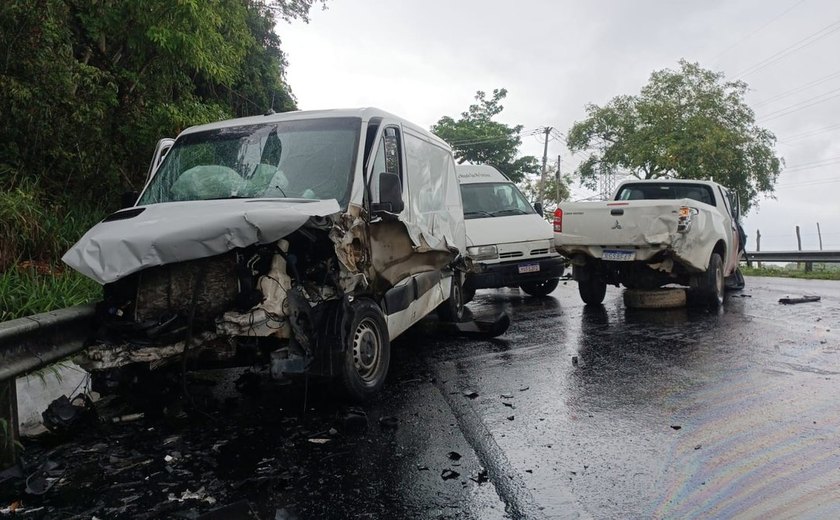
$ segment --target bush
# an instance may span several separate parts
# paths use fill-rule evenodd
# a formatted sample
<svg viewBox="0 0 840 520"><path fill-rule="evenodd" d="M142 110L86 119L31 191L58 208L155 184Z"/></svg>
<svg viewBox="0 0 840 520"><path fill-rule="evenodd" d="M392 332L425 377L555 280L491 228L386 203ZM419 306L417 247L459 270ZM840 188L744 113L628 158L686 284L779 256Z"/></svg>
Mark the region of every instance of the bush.
<svg viewBox="0 0 840 520"><path fill-rule="evenodd" d="M16 266L0 274L0 322L65 307L91 302L100 298L101 288L97 283L72 270L60 271L51 271L24 263L24 267Z"/></svg>

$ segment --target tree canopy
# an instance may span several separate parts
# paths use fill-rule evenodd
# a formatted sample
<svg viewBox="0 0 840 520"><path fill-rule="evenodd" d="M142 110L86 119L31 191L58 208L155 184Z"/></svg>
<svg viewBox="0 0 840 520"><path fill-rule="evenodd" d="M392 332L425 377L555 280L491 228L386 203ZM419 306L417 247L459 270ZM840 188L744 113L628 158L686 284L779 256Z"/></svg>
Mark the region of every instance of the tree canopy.
<svg viewBox="0 0 840 520"><path fill-rule="evenodd" d="M444 115L430 130L452 146L456 160L460 163L468 162L477 164L482 163L493 165L515 182L521 181L527 173L538 172L540 168L538 158L531 156L517 157L521 143L522 125L509 126L492 119L504 110L501 101L507 96L507 89L493 89L491 98L487 99L485 91L477 91L475 98L477 103L470 105L467 111L462 113L458 120Z"/></svg>
<svg viewBox="0 0 840 520"><path fill-rule="evenodd" d="M739 195L744 212L755 204L760 194L771 194L783 163L774 150L775 136L769 131L756 125L754 113L743 99L748 86L742 81L725 81L723 74L704 69L697 64L681 60L679 70L666 69L654 72L639 94L614 97L603 107L591 104L586 107L588 118L574 124L567 134L567 144L572 152L588 150L588 155L577 168L582 183L594 188L600 172L626 173L639 178L710 179L729 187Z"/></svg>
<svg viewBox="0 0 840 520"><path fill-rule="evenodd" d="M274 30L277 19L306 19L311 7L325 0L102 0L95 2L72 0L10 0L0 3L0 45L4 50L4 59L0 61L0 112L4 123L0 127L0 190L15 190L24 181L44 194L79 194L87 198L110 197L127 187L139 188L157 139L174 135L187 126L232 117L263 113L273 106L276 111L295 109L295 100L284 80L285 58Z"/></svg>

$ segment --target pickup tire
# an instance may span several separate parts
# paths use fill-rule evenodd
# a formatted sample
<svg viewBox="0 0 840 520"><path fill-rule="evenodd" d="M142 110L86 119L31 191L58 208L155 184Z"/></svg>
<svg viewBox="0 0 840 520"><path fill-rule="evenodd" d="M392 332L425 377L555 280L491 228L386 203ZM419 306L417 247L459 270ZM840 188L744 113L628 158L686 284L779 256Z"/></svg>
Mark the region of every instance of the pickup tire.
<svg viewBox="0 0 840 520"><path fill-rule="evenodd" d="M582 277L578 281L578 287L581 298L586 305L598 305L602 303L604 299L606 291L606 281L597 276L593 268L585 268L585 270Z"/></svg>
<svg viewBox="0 0 840 520"><path fill-rule="evenodd" d="M686 293L685 289L671 288L673 289L663 289L647 290L629 289L625 290L623 296L625 307L635 309L668 309L684 307L686 304Z"/></svg>
<svg viewBox="0 0 840 520"><path fill-rule="evenodd" d="M723 304L725 283L723 269L723 262L721 256L717 253L712 253L707 271L698 275L696 287L702 302L712 308L718 308Z"/></svg>
<svg viewBox="0 0 840 520"><path fill-rule="evenodd" d="M381 310L372 300L360 298L352 303L352 320L344 341L344 356L339 376L344 392L350 400L358 402L364 401L379 391L384 383L388 373L390 358L390 342L387 326Z"/></svg>
<svg viewBox="0 0 840 520"><path fill-rule="evenodd" d="M559 278L555 278L539 282L524 283L519 287L526 293L535 297L545 297L555 290L559 284Z"/></svg>

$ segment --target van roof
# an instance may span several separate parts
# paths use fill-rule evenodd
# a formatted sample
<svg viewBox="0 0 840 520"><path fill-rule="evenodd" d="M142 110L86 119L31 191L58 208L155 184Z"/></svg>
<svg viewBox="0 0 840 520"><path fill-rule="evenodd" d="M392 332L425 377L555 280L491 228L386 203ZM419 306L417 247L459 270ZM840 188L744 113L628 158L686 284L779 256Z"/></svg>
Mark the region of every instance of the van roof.
<svg viewBox="0 0 840 520"><path fill-rule="evenodd" d="M460 184L467 184L487 182L511 182L508 178L493 166L482 164L475 165L471 164L456 164L456 170Z"/></svg>
<svg viewBox="0 0 840 520"><path fill-rule="evenodd" d="M185 134L241 126L255 125L285 121L331 118L357 117L366 122L375 117L399 120L403 127L410 129L428 138L449 149L449 144L427 130L396 115L374 107L364 107L360 108L314 110L304 111L292 111L231 119L190 127L180 133Z"/></svg>

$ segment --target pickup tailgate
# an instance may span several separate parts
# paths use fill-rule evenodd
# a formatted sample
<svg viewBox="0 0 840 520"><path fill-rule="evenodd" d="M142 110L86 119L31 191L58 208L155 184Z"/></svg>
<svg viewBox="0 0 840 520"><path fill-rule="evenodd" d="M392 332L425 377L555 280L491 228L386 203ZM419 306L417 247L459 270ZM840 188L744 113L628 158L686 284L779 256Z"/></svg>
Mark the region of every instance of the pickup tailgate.
<svg viewBox="0 0 840 520"><path fill-rule="evenodd" d="M719 223L714 222L717 211L715 207L690 199L668 200L607 201L561 204L563 212L562 231L555 232L555 244L559 252L569 256L577 252L582 252L590 256L612 260L647 260L662 249L670 249L687 263L698 269L705 269L708 262L708 253L714 245L714 236L720 236ZM682 232L678 231L679 211L682 206L697 209L692 213L690 225Z"/></svg>

